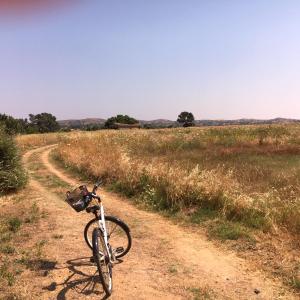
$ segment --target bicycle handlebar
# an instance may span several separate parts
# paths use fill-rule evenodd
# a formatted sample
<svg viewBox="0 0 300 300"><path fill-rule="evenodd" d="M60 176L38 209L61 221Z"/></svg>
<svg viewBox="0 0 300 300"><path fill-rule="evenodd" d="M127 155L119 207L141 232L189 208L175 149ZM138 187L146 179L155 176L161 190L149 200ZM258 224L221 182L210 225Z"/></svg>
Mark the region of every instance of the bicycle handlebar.
<svg viewBox="0 0 300 300"><path fill-rule="evenodd" d="M96 193L92 192L88 194L89 197L95 199L99 201L101 201L101 200L100 196L96 195Z"/></svg>
<svg viewBox="0 0 300 300"><path fill-rule="evenodd" d="M101 181L100 179L94 186L93 189L92 193L95 194L98 188L102 182Z"/></svg>

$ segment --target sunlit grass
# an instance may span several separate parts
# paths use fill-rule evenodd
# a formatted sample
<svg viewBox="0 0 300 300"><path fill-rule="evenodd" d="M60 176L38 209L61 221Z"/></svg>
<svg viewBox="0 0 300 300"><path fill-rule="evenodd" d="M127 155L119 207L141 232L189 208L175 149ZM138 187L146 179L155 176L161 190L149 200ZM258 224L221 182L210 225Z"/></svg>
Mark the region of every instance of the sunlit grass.
<svg viewBox="0 0 300 300"><path fill-rule="evenodd" d="M240 127L149 130L113 131L101 131L90 133L77 132L60 142L56 157L72 168L88 176L105 180L111 188L130 197L137 197L158 210L170 210L175 211L193 207L217 212L219 217L229 221L235 221L247 227L268 230L274 225L285 226L289 231L300 232L300 185L299 181L300 167L300 127L296 125L277 126L250 126Z"/></svg>

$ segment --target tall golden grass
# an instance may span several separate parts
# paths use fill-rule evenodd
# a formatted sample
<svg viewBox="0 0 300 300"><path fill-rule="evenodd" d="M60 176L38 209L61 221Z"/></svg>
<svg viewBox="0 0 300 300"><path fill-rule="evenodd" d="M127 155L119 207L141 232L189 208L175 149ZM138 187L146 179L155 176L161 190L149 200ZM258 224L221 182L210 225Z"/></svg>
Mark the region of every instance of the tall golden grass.
<svg viewBox="0 0 300 300"><path fill-rule="evenodd" d="M160 210L184 210L188 208L203 208L216 211L226 219L241 222L248 226L258 228L275 228L282 225L295 234L300 232L300 158L300 125L286 125L284 126L253 126L243 127L142 130L84 132L73 133L60 140L56 156L67 165L89 176L96 178L100 177L128 196L134 196Z"/></svg>
<svg viewBox="0 0 300 300"><path fill-rule="evenodd" d="M15 138L18 145L19 149L23 152L30 149L49 145L58 143L61 140L65 139L67 134L67 133L47 133L43 134L35 134L19 135ZM70 137L73 133L68 133Z"/></svg>

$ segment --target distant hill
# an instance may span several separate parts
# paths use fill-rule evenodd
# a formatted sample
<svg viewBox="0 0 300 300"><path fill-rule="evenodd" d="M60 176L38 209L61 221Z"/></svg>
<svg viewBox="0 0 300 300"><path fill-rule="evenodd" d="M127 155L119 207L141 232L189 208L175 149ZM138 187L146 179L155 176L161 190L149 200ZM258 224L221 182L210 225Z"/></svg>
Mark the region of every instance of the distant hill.
<svg viewBox="0 0 300 300"><path fill-rule="evenodd" d="M145 120L139 120L140 124L145 126L146 125L151 125L155 127L164 127L173 126L177 123L176 122L171 120L165 119L156 119L154 120L147 121Z"/></svg>
<svg viewBox="0 0 300 300"><path fill-rule="evenodd" d="M196 120L195 122L196 126L214 126L235 125L268 124L272 124L291 123L300 122L300 119L275 118L273 119L247 119L243 119L229 120ZM106 120L101 118L88 118L84 119L80 119L60 120L58 122L62 128L80 128L85 127L90 125L94 125L103 126ZM164 127L177 126L177 122L172 120L164 119L155 119L153 120L139 120L140 124L145 127L151 127L155 128Z"/></svg>
<svg viewBox="0 0 300 300"><path fill-rule="evenodd" d="M198 126L213 126L234 125L241 125L262 124L272 124L291 123L300 122L300 120L298 119L275 118L273 119L247 119L243 118L245 119L227 120L195 120L195 125ZM178 122L174 121L165 119L158 119L149 121L140 120L141 125L152 125L157 127L161 127L176 126Z"/></svg>
<svg viewBox="0 0 300 300"><path fill-rule="evenodd" d="M294 119L279 118L276 118L272 119L246 119L226 120L196 120L195 122L196 126L213 126L234 125L249 125L254 124L252 125L259 124L272 124L291 123L300 122L300 120Z"/></svg>
<svg viewBox="0 0 300 300"><path fill-rule="evenodd" d="M79 128L90 125L104 125L104 124L106 120L105 119L97 118L86 118L84 119L78 119L60 120L58 121L59 125L64 128Z"/></svg>
<svg viewBox="0 0 300 300"><path fill-rule="evenodd" d="M145 123L160 124L170 124L176 122L171 120L165 119L155 119L153 120L148 121L144 120L139 120L139 122L143 124Z"/></svg>

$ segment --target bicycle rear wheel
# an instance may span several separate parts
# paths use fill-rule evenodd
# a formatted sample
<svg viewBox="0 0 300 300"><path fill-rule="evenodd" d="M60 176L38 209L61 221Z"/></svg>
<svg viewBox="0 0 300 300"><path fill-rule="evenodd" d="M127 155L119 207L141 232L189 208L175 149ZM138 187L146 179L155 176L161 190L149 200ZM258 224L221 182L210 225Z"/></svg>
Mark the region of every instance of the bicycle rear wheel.
<svg viewBox="0 0 300 300"><path fill-rule="evenodd" d="M106 247L102 231L98 228L94 228L92 235L93 254L97 267L100 279L100 281L107 296L111 295L112 291L112 265L110 259L109 254ZM102 253L103 255L99 254Z"/></svg>

